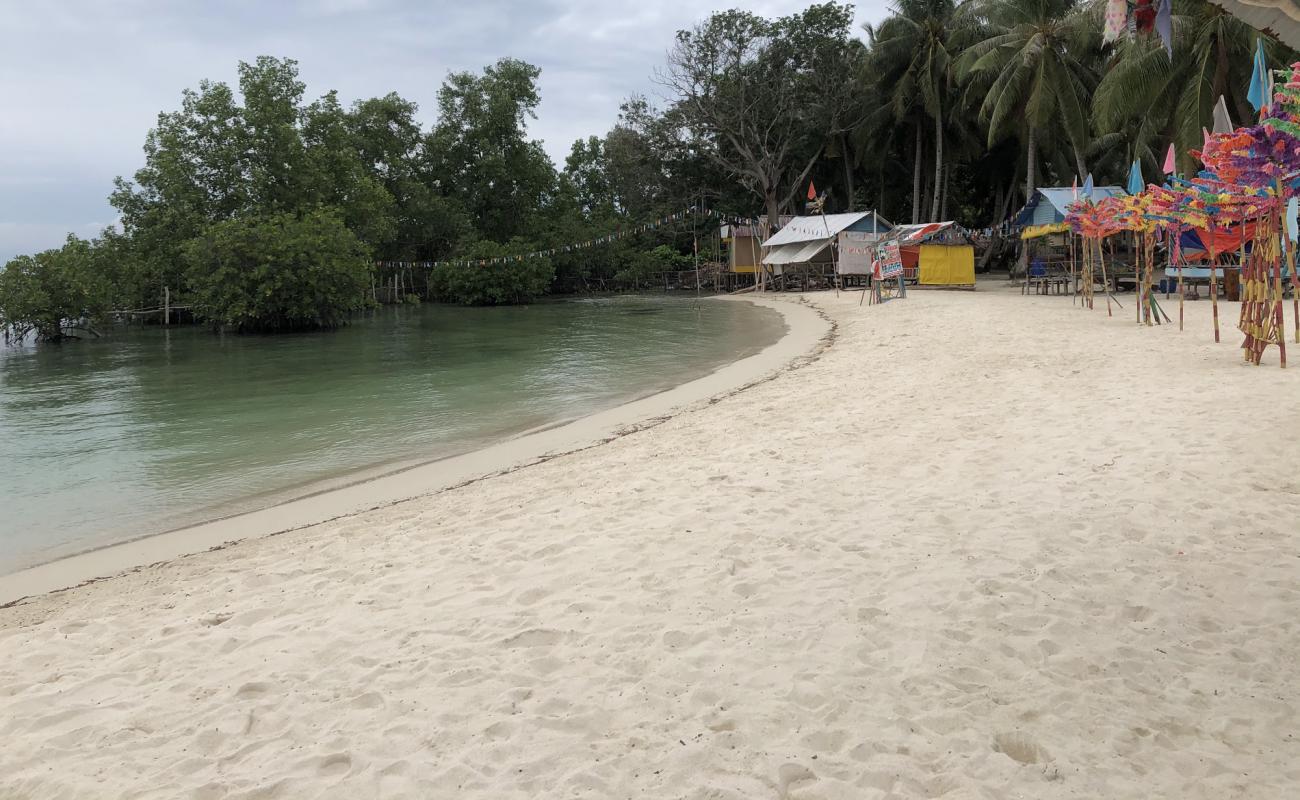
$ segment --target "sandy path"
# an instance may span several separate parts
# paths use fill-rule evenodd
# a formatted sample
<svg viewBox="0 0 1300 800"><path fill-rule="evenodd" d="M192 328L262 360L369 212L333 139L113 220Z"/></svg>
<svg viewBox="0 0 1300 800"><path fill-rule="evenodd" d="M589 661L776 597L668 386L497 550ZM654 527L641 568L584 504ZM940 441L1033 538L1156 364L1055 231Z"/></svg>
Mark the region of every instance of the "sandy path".
<svg viewBox="0 0 1300 800"><path fill-rule="evenodd" d="M0 797L533 797L840 798L1286 797L1300 793L1300 425L1300 371L1241 366L1233 330L1216 347L1208 334L1208 303L1188 304L1189 330L1136 328L1127 315L1072 311L1068 299L915 291L907 301L859 308L854 297L815 296L838 326L838 340L819 360L703 409L599 447L426 499L179 561L0 612Z"/></svg>

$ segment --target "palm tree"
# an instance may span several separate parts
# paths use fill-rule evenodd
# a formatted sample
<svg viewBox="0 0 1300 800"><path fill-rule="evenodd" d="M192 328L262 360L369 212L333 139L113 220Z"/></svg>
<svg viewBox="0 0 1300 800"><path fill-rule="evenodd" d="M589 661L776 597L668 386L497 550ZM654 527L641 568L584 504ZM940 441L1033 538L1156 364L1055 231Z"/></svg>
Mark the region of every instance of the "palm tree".
<svg viewBox="0 0 1300 800"><path fill-rule="evenodd" d="M916 128L913 185L913 223L918 222L921 214L922 125L932 124L934 143L934 169L933 194L929 207L932 216L940 214L943 184L945 110L950 111L955 90L953 65L970 37L968 18L956 0L897 0L893 6L894 14L877 26L865 25L872 52L871 66L880 85L890 87L885 93L886 107L894 123L909 122Z"/></svg>
<svg viewBox="0 0 1300 800"><path fill-rule="evenodd" d="M1162 43L1154 37L1118 40L1093 99L1093 119L1099 131L1124 133L1133 150L1128 159L1141 158L1157 165L1169 140L1174 142L1184 168L1191 167L1187 151L1202 145L1202 129L1211 127L1214 104L1223 95L1239 123L1252 121L1253 113L1245 98L1256 40L1263 36L1267 60L1275 67L1297 60L1296 52L1258 32L1245 23L1204 0L1176 0L1173 22L1173 58L1169 57Z"/></svg>
<svg viewBox="0 0 1300 800"><path fill-rule="evenodd" d="M978 0L977 13L991 31L991 36L967 48L957 63L958 73L967 84L968 97L982 97L978 118L987 125L989 147L1005 136L1018 135L1024 143L1026 156L1026 197L1030 197L1036 187L1038 148L1049 128L1059 127L1072 150L1077 169L1083 170L1083 154L1090 141L1087 107L1096 78L1088 62L1098 48L1101 27L1094 15L1077 8L1071 0Z"/></svg>

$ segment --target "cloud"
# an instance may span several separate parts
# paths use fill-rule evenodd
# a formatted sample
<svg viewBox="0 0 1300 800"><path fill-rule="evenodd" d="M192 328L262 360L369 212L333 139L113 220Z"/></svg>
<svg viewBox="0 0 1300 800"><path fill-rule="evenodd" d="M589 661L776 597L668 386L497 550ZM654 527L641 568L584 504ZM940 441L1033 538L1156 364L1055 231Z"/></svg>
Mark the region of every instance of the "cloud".
<svg viewBox="0 0 1300 800"><path fill-rule="evenodd" d="M620 101L635 92L657 97L659 90L652 78L678 29L693 25L714 10L688 1L570 0L451 2L444 0L306 0L279 3L233 0L181 4L160 0L62 0L56 3L5 3L0 6L0 29L6 32L6 46L0 52L0 261L20 252L60 245L68 230L84 235L90 220L114 218L106 200L114 175L131 175L142 163L141 144L160 111L177 108L182 90L206 79L234 82L237 62L266 54L297 59L310 98L336 88L345 102L395 91L420 105L423 123L434 122L436 90L449 72L479 69L509 55L540 66L542 103L529 131L561 165L574 138L603 134L616 120ZM764 0L745 7L767 16L791 13L808 5L796 0ZM857 22L883 18L885 0L872 0L858 5Z"/></svg>

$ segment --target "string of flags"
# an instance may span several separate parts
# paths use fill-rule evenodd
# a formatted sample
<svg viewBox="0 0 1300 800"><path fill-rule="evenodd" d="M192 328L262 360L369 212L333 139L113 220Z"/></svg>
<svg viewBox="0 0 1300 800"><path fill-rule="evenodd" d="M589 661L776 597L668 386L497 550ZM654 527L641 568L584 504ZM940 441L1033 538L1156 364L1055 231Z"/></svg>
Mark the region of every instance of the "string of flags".
<svg viewBox="0 0 1300 800"><path fill-rule="evenodd" d="M376 266L380 268L408 268L431 269L442 266L488 266L506 263L518 263L532 258L547 257L596 247L677 223L696 215L736 224L753 224L755 220L730 217L712 209L693 206L681 211L661 217L653 221L622 228L613 233L579 242L518 254L480 259L459 259L432 261L377 261Z"/></svg>

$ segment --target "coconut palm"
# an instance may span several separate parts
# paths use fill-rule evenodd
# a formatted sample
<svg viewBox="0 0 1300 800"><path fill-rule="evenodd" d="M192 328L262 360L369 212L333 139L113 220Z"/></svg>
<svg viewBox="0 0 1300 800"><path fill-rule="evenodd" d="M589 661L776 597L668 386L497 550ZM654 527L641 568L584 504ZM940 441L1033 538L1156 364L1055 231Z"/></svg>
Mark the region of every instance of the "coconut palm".
<svg viewBox="0 0 1300 800"><path fill-rule="evenodd" d="M1091 141L1087 109L1096 78L1089 62L1098 49L1100 26L1094 14L1075 6L1072 0L977 0L976 12L992 35L966 49L957 63L958 73L967 86L968 97L980 97L979 118L987 127L988 146L1007 136L1017 135L1024 144L1026 157L1026 198L1036 189L1038 148L1049 128L1058 126L1073 152L1076 167L1083 171L1083 154Z"/></svg>
<svg viewBox="0 0 1300 800"><path fill-rule="evenodd" d="M1155 37L1122 38L1117 42L1094 96L1092 116L1099 131L1123 132L1132 149L1128 159L1141 158L1157 165L1169 140L1174 142L1184 169L1191 167L1188 150L1201 146L1203 129L1211 127L1214 106L1222 95L1239 123L1250 121L1254 115L1245 98L1256 40L1263 36L1266 58L1274 68L1296 60L1297 53L1204 0L1175 0L1173 23L1173 57L1169 56L1162 43Z"/></svg>
<svg viewBox="0 0 1300 800"><path fill-rule="evenodd" d="M945 113L951 113L955 90L954 63L971 37L972 31L968 16L956 0L896 0L893 14L877 26L865 25L872 52L871 66L880 85L890 87L884 94L886 114L877 114L877 125L884 116L891 116L894 123L911 123L916 129L913 183L913 222L918 222L921 214L922 125L932 126L934 168L933 197L929 206L932 216L940 213L944 181Z"/></svg>

